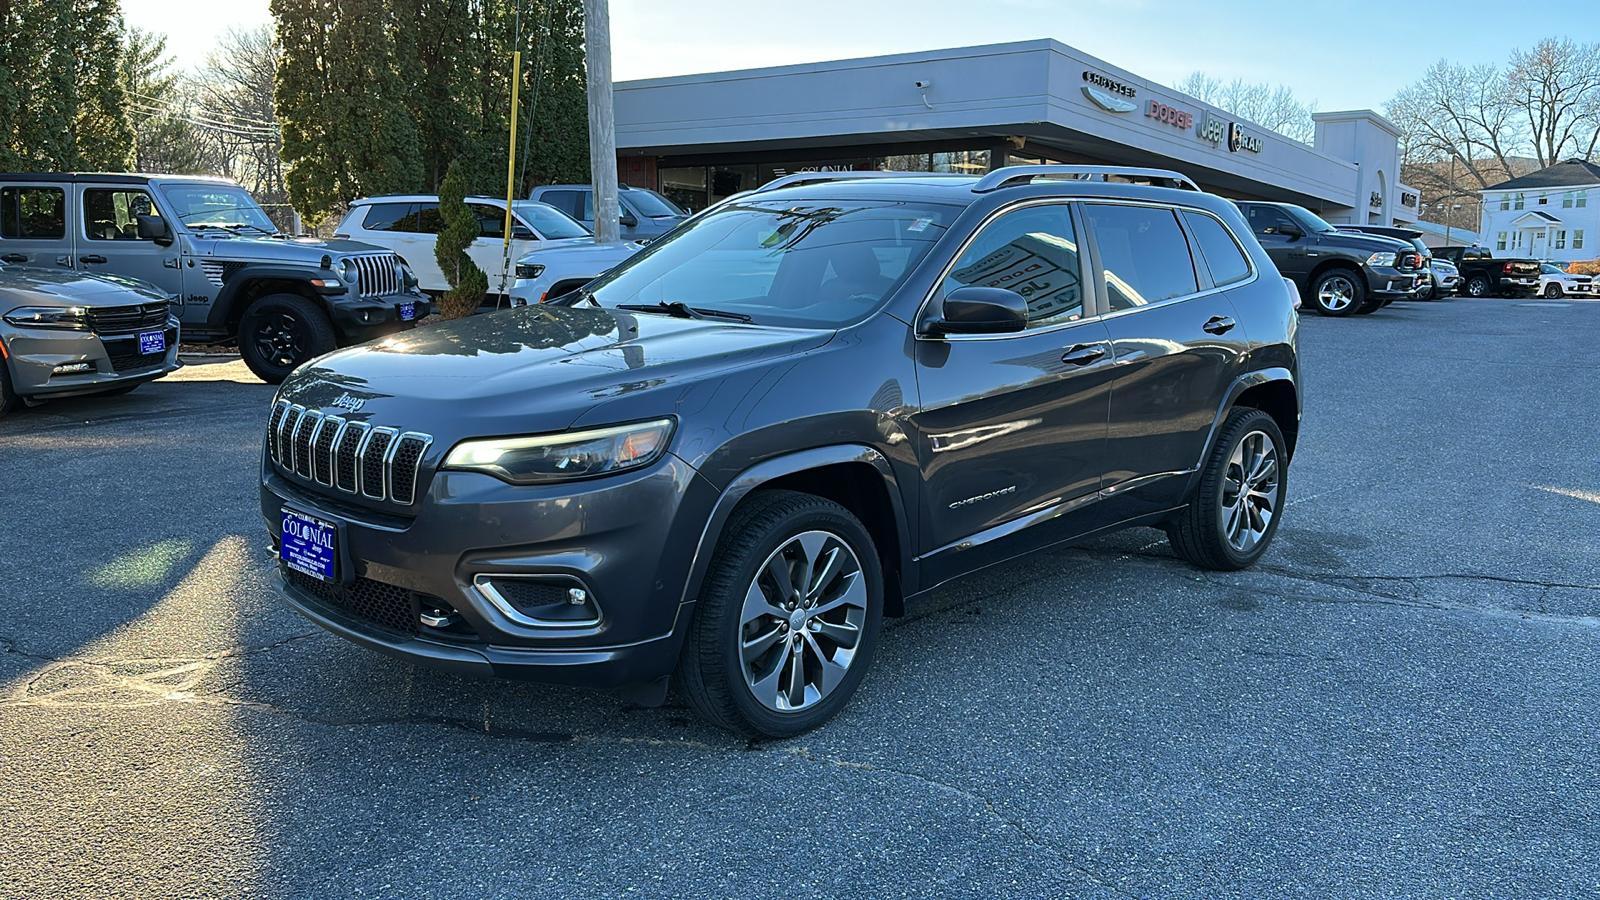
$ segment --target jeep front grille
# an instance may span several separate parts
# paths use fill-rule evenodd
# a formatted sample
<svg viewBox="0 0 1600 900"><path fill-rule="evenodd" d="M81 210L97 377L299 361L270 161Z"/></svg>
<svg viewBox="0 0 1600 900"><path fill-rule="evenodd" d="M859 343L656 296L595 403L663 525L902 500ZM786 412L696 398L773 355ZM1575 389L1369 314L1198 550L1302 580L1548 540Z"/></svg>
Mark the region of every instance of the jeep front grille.
<svg viewBox="0 0 1600 900"><path fill-rule="evenodd" d="M373 297L390 295L400 293L401 289L398 258L392 254L350 257L357 267L359 282L358 293L364 297Z"/></svg>
<svg viewBox="0 0 1600 900"><path fill-rule="evenodd" d="M433 439L430 435L359 422L278 400L270 414L265 444L269 457L280 472L348 494L405 505L414 504L422 460Z"/></svg>

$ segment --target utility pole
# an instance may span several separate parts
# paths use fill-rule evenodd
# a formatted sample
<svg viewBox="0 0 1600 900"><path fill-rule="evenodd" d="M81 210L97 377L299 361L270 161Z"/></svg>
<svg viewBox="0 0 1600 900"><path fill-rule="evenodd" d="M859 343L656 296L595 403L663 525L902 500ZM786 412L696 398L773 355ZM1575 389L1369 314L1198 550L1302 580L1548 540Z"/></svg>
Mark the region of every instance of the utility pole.
<svg viewBox="0 0 1600 900"><path fill-rule="evenodd" d="M595 240L600 243L620 240L620 207L618 194L609 26L609 0L584 0L584 12L587 76L587 99L594 208Z"/></svg>

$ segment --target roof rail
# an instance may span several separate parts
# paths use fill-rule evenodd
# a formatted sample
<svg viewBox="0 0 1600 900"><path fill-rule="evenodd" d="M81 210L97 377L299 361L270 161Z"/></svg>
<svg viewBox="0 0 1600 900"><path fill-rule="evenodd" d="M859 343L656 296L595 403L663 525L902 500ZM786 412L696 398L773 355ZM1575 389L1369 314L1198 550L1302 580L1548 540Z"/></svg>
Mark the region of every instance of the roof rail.
<svg viewBox="0 0 1600 900"><path fill-rule="evenodd" d="M1004 167L990 172L983 176L973 188L974 193L984 193L1011 186L1030 183L1036 178L1056 178L1108 182L1115 178L1134 183L1143 183L1156 186L1199 191L1198 185L1185 176L1173 171L1160 169L1109 166L1047 165L1024 165Z"/></svg>
<svg viewBox="0 0 1600 900"><path fill-rule="evenodd" d="M971 177L953 173L934 173L899 171L839 171L835 172L802 172L786 175L753 189L750 193L759 193L803 184L890 177Z"/></svg>

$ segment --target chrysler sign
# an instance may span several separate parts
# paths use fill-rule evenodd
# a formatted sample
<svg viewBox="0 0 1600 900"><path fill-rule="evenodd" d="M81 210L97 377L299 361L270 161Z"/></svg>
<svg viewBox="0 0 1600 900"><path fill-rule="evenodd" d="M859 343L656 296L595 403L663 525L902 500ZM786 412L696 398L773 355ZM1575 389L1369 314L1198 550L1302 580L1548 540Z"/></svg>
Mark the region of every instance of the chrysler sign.
<svg viewBox="0 0 1600 900"><path fill-rule="evenodd" d="M1138 106L1132 101L1137 93L1136 88L1126 84L1090 71L1083 71L1082 78L1085 83L1082 89L1085 95L1098 106L1110 112L1121 113L1131 112Z"/></svg>

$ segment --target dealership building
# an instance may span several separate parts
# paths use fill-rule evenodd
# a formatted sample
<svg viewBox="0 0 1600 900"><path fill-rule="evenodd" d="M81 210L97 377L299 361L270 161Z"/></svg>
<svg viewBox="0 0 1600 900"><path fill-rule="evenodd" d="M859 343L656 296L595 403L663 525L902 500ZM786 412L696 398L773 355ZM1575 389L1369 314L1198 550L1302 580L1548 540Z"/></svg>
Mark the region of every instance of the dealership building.
<svg viewBox="0 0 1600 900"><path fill-rule="evenodd" d="M659 190L692 210L794 171L890 170L980 173L1009 164L1057 163L1156 167L1180 171L1208 190L1231 198L1285 201L1307 206L1333 223L1410 224L1417 219L1417 192L1399 183L1398 128L1371 110L1316 113L1313 145L1292 140L1052 40L1035 41L617 83L614 90L619 172L623 183Z"/></svg>

